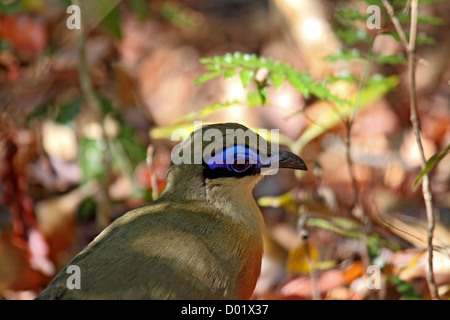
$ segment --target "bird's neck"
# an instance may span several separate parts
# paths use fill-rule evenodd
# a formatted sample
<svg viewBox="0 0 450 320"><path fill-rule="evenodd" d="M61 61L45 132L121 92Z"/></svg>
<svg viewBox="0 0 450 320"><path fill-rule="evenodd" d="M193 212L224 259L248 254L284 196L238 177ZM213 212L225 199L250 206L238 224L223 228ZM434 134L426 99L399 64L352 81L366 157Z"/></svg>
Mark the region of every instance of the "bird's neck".
<svg viewBox="0 0 450 320"><path fill-rule="evenodd" d="M261 234L263 227L263 219L260 211L253 197L252 192L254 187L261 177L257 176L252 176L235 179L231 178L225 179L204 179L201 171L201 167L191 166L187 167L179 166L173 166L168 173L166 187L162 195L165 195L177 198L181 201L199 201L206 205L212 206L214 212L220 212L232 218L235 222L244 226L252 233Z"/></svg>
<svg viewBox="0 0 450 320"><path fill-rule="evenodd" d="M261 234L263 227L263 220L262 215L253 197L252 192L253 188L257 181L246 181L246 179L254 179L254 177L236 179L232 184L222 184L221 182L214 179L206 180L205 186L206 194L206 200L212 205L238 223L244 226L252 233Z"/></svg>

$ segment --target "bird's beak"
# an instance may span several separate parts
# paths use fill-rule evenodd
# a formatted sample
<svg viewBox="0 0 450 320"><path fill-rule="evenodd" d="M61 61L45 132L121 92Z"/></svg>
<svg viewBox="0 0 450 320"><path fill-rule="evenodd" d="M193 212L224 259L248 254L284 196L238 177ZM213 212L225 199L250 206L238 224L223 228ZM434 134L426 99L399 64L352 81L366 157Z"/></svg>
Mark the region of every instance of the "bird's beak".
<svg viewBox="0 0 450 320"><path fill-rule="evenodd" d="M307 167L303 159L302 159L298 156L290 152L282 150L279 150L279 168L287 168L299 170L307 170Z"/></svg>

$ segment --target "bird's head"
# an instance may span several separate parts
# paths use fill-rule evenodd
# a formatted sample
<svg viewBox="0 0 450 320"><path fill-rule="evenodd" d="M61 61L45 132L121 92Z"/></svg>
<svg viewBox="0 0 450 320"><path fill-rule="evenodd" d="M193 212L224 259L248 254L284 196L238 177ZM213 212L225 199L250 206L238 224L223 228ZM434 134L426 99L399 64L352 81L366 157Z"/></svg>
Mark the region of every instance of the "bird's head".
<svg viewBox="0 0 450 320"><path fill-rule="evenodd" d="M222 191L229 194L245 194L251 191L264 174L275 174L278 168L287 168L301 170L307 170L306 164L300 157L289 152L278 149L278 144L270 143L259 135L245 126L235 123L222 123L203 126L193 132L172 150L172 161L169 168L165 193L175 193L192 199L202 197L208 192L208 188Z"/></svg>

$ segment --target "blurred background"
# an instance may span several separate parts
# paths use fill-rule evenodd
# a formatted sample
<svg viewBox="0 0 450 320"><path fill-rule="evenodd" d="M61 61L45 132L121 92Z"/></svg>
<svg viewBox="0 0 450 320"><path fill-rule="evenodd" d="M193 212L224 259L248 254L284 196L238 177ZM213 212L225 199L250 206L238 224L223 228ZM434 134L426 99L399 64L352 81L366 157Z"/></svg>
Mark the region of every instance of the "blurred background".
<svg viewBox="0 0 450 320"><path fill-rule="evenodd" d="M410 119L409 84L405 51L381 1L273 0L185 0L181 1L111 0L80 1L58 0L1 0L0 13L0 296L9 299L32 299L44 289L58 271L112 221L129 210L154 199L163 191L173 142L169 139L174 128L191 128L194 120L208 122L238 122L252 128L279 129L282 147L300 154L310 170L301 176L282 171L263 180L253 192L266 221L265 248L261 275L253 297L257 299L431 299L427 284L426 215L421 187L411 187L422 167ZM423 145L427 159L450 144L450 1L420 1L417 44L416 89ZM437 222L434 241L434 272L441 299L450 298L450 156L443 156L430 173ZM391 0L398 18L405 31L409 30L408 0ZM380 6L380 28L367 28L367 7L372 4ZM222 71L223 61L235 61L231 72L197 80L212 70ZM276 75L273 68L260 67L262 58L287 66ZM340 108L334 97L353 101L349 110ZM67 10L72 3L80 7L81 29L76 29L77 10ZM311 81L312 95L295 80ZM199 59L229 54L226 59Z"/></svg>

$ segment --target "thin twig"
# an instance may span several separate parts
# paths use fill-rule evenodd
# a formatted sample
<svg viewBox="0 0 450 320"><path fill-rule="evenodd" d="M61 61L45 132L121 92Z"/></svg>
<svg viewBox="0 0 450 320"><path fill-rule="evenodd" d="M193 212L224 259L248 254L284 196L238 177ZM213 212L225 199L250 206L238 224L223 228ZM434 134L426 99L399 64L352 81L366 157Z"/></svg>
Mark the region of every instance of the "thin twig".
<svg viewBox="0 0 450 320"><path fill-rule="evenodd" d="M408 15L410 10L411 2L411 0L407 0L407 2L403 10L403 14L406 15Z"/></svg>
<svg viewBox="0 0 450 320"><path fill-rule="evenodd" d="M426 165L426 160L422 143L419 118L417 112L417 105L415 85L415 61L414 56L417 28L418 0L411 0L411 15L410 38L408 56L408 72L410 84L410 101L411 115L410 119L412 124L421 157L422 169L424 169ZM435 280L433 269L433 245L432 245L435 226L435 218L431 191L428 174L425 174L422 181L422 190L426 209L428 226L427 239L428 268L427 277L428 285L432 299L438 300L439 296Z"/></svg>
<svg viewBox="0 0 450 320"><path fill-rule="evenodd" d="M418 0L411 0L411 19L409 43L402 40L408 55L408 76L410 84L410 118L421 158L421 164L422 170L426 165L426 160L421 139L420 123L417 111L417 107L415 77L415 51L417 28L418 6ZM422 178L422 190L427 216L427 252L428 258L427 283L432 299L438 300L439 296L433 270L433 240L435 225L435 217L431 190L428 173ZM395 16L391 4L386 0L382 0L390 18L394 25L398 34L405 39L403 31L398 20Z"/></svg>
<svg viewBox="0 0 450 320"><path fill-rule="evenodd" d="M429 61L428 61L423 58L417 56L415 52L410 52L409 48L410 46L405 33L402 28L399 21L395 15L394 9L388 0L382 0L383 4L386 9L387 13L391 20L400 38L400 40L404 47L406 51L412 55L414 59L415 59L421 64L425 66L429 66L430 65ZM408 0L408 2L405 7L404 11L405 15L410 9L411 8L410 3L411 0ZM412 38L410 34L410 41L411 39Z"/></svg>
<svg viewBox="0 0 450 320"><path fill-rule="evenodd" d="M397 32L404 47L405 47L407 51L409 47L407 38L401 26L399 21L396 17L392 6L388 0L382 0L383 5L386 9L387 13L391 20Z"/></svg>

